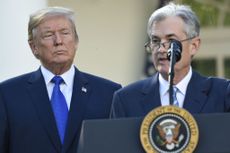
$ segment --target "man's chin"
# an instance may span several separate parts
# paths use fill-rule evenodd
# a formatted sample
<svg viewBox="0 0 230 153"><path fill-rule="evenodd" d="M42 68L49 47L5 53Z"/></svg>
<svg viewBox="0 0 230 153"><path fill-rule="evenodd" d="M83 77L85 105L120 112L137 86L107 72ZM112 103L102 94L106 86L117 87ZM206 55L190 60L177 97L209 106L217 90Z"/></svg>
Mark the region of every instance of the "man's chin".
<svg viewBox="0 0 230 153"><path fill-rule="evenodd" d="M164 66L165 67L159 66L158 66L157 71L162 74L168 74L169 68L170 67L166 67Z"/></svg>

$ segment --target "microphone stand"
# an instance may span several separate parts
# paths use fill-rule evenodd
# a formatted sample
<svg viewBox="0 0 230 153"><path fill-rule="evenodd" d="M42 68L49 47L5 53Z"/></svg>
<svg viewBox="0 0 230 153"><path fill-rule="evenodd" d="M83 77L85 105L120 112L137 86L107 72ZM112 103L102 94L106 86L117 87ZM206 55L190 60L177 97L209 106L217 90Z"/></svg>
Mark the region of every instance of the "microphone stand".
<svg viewBox="0 0 230 153"><path fill-rule="evenodd" d="M169 82L169 99L170 105L173 105L173 91L174 93L173 87L174 71L174 66L176 63L176 56L174 52L173 46L174 44L172 43L170 50L171 50L170 63L169 74L168 78Z"/></svg>

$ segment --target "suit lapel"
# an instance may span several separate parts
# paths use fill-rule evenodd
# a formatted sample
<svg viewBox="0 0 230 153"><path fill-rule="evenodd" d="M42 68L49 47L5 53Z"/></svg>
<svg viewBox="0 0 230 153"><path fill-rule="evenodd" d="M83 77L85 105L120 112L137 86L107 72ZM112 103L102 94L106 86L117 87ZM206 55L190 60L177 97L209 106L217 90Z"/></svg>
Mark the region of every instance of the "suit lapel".
<svg viewBox="0 0 230 153"><path fill-rule="evenodd" d="M75 138L79 136L81 127L81 123L84 118L84 116L89 95L91 91L91 89L89 85L88 86L88 81L82 74L82 73L75 68L75 73L73 90L71 104L70 108L68 121L66 133L65 137L65 141L64 145L63 152L66 152L70 145L71 145Z"/></svg>
<svg viewBox="0 0 230 153"><path fill-rule="evenodd" d="M193 71L192 77L187 88L186 96L185 97L184 104L183 108L187 109L190 113L199 113L201 112L203 107L206 102L207 97L211 83L197 73Z"/></svg>
<svg viewBox="0 0 230 153"><path fill-rule="evenodd" d="M58 134L57 130L54 116L52 110L50 102L48 96L44 79L39 68L39 70L32 74L32 75L28 82L28 91L31 96L32 100L31 100L35 107L40 120L47 134L56 148L56 149L60 151L61 149L61 143Z"/></svg>
<svg viewBox="0 0 230 153"><path fill-rule="evenodd" d="M200 75L194 71L193 72L192 77L188 85L184 102L184 106L182 107L192 113L199 113L201 112L203 107L206 102L208 93L211 85L210 81ZM160 97L159 90L158 73L156 73L152 78L147 80L145 83L144 87L142 89L143 97L141 101L140 102L142 105L145 114L157 107L161 106L161 102Z"/></svg>
<svg viewBox="0 0 230 153"><path fill-rule="evenodd" d="M155 108L161 106L161 104L159 90L158 73L157 73L147 80L144 85L141 92L143 93L143 97L141 101L140 101L143 107L144 113L143 115L145 115L150 111Z"/></svg>

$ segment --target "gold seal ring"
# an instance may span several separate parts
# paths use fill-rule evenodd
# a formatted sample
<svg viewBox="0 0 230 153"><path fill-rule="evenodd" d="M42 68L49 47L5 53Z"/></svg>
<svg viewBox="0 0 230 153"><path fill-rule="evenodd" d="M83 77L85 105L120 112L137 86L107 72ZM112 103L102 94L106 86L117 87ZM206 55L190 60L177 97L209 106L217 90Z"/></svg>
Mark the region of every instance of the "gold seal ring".
<svg viewBox="0 0 230 153"><path fill-rule="evenodd" d="M164 106L156 108L151 111L147 114L142 122L140 130L140 137L141 143L144 149L148 153L158 153L156 152L165 153L175 153L179 152L186 153L192 153L195 149L198 143L199 134L199 130L196 122L192 115L186 110L175 106Z"/></svg>

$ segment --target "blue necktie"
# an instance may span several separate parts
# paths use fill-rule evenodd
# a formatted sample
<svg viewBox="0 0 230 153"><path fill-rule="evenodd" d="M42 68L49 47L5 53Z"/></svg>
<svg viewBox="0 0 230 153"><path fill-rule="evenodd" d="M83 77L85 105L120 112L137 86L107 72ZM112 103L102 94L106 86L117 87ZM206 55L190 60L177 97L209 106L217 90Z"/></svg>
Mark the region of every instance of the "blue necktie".
<svg viewBox="0 0 230 153"><path fill-rule="evenodd" d="M179 103L177 99L176 95L178 91L178 88L177 87L173 87L173 92L174 90L173 95L173 105L178 106L179 106Z"/></svg>
<svg viewBox="0 0 230 153"><path fill-rule="evenodd" d="M68 110L66 101L64 96L60 89L60 86L59 86L64 80L59 76L54 76L54 78L50 81L53 82L55 84L53 90L51 99L51 103L53 110L56 122L56 123L61 141L63 145L63 141L64 142L65 130L68 117Z"/></svg>

